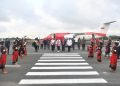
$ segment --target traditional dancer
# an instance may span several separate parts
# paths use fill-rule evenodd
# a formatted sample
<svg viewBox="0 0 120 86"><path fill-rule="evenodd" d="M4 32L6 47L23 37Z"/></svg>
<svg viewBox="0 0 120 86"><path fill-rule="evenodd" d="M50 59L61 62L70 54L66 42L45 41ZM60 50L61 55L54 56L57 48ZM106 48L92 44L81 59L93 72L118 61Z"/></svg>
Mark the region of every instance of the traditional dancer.
<svg viewBox="0 0 120 86"><path fill-rule="evenodd" d="M110 58L110 67L114 72L116 70L117 66L117 49L118 43L115 42L113 47L112 50L112 54Z"/></svg>
<svg viewBox="0 0 120 86"><path fill-rule="evenodd" d="M99 62L103 61L101 59L102 53L101 46L98 46L97 49L97 61Z"/></svg>
<svg viewBox="0 0 120 86"><path fill-rule="evenodd" d="M0 61L0 69L2 69L2 71L4 74L8 73L8 72L5 67L6 63L7 55L7 50L2 44L1 48L1 52Z"/></svg>
<svg viewBox="0 0 120 86"><path fill-rule="evenodd" d="M13 44L13 48L12 59L12 64L17 64L18 60L18 58L19 54L17 45Z"/></svg>
<svg viewBox="0 0 120 86"><path fill-rule="evenodd" d="M94 57L94 52L93 47L93 43L91 41L91 43L88 47L88 57Z"/></svg>

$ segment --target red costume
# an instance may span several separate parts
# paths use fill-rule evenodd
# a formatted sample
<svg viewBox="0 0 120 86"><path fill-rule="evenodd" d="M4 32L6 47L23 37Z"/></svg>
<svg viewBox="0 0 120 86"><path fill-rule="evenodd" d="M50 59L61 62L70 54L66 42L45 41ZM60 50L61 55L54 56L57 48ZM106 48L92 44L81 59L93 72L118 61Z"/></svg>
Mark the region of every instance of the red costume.
<svg viewBox="0 0 120 86"><path fill-rule="evenodd" d="M100 40L96 38L96 44L99 44Z"/></svg>
<svg viewBox="0 0 120 86"><path fill-rule="evenodd" d="M91 38L90 42L95 44L96 40L95 38Z"/></svg>
<svg viewBox="0 0 120 86"><path fill-rule="evenodd" d="M98 47L97 50L97 61L99 62L103 61L101 59L102 52L100 47Z"/></svg>
<svg viewBox="0 0 120 86"><path fill-rule="evenodd" d="M95 52L96 48L96 41L97 43L96 38L91 38L91 40L90 41L93 47L93 51Z"/></svg>
<svg viewBox="0 0 120 86"><path fill-rule="evenodd" d="M112 52L112 54L110 58L110 67L114 72L116 70L117 64L117 52L116 48L118 47L113 47Z"/></svg>
<svg viewBox="0 0 120 86"><path fill-rule="evenodd" d="M94 46L90 45L88 47L88 57L94 57L94 54L93 47Z"/></svg>
<svg viewBox="0 0 120 86"><path fill-rule="evenodd" d="M0 61L0 65L5 65L6 64L6 60L7 56L5 52L4 54L1 54Z"/></svg>
<svg viewBox="0 0 120 86"><path fill-rule="evenodd" d="M4 46L1 46L1 50L0 63L0 69L2 69L3 73L7 73L7 71L5 71L5 67L7 55L6 53L7 51Z"/></svg>
<svg viewBox="0 0 120 86"><path fill-rule="evenodd" d="M13 48L12 60L12 64L13 64L17 63L19 54L18 49L17 45L16 47L15 45Z"/></svg>

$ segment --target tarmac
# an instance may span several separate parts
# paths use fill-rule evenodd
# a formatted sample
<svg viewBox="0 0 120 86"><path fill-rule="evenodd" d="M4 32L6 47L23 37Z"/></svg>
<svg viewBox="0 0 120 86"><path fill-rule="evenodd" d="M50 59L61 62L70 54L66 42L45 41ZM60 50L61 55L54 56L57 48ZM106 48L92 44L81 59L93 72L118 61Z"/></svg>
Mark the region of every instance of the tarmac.
<svg viewBox="0 0 120 86"><path fill-rule="evenodd" d="M7 62L6 67L8 71L8 74L2 74L1 70L0 73L0 86L119 86L120 84L120 61L118 61L117 69L115 72L111 72L109 66L109 59L104 57L104 54L102 57L102 62L100 63L97 62L96 57L95 55L94 58L88 58L87 55L87 51L78 50L76 46L75 48L77 49L71 51L70 53L67 52L67 48L65 52L58 52L60 53L56 52L58 51L52 52L49 50L40 50L37 52L35 52L33 47L29 45L27 48L28 52L28 55L23 57L22 59L20 58L19 57L18 65L12 65L11 58L12 49L10 49L10 55L7 56Z"/></svg>

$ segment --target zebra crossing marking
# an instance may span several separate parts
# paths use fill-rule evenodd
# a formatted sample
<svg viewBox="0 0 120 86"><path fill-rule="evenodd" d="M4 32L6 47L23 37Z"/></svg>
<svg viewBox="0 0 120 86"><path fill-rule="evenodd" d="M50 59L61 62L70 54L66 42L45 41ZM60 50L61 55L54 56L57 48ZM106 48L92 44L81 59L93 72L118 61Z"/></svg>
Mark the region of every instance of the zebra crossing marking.
<svg viewBox="0 0 120 86"><path fill-rule="evenodd" d="M35 65L90 65L87 63L35 63Z"/></svg>
<svg viewBox="0 0 120 86"><path fill-rule="evenodd" d="M58 70L63 69L94 69L90 66L79 66L81 67L77 66L68 66L70 67L66 66L60 67L62 66L58 67L32 67L31 69L37 70L35 69L40 70L44 70L42 69L46 70L44 69L48 70L49 69L55 70L53 69L60 69Z"/></svg>
<svg viewBox="0 0 120 86"><path fill-rule="evenodd" d="M87 76L88 74L88 78L83 78L73 79L69 78L71 79L59 79L59 77L56 79L23 79L18 83L21 84L45 84L49 85L50 84L80 84L84 83L85 84L90 83L88 84L92 83L90 84L97 83L108 83L105 79L101 78L90 78L90 76L99 76L99 73L96 71L92 71L93 67L91 66L86 62L85 61L79 54L75 55L77 54L70 54L68 55L67 53L65 54L60 53L62 54L55 53L57 54L43 54L43 56L39 58L41 59L37 61L38 62L34 64L36 65L30 69L35 70L43 70L46 72L30 72L26 73L26 76L51 76L49 77L54 76L61 76L59 75L68 76L72 76L76 75L78 76L82 75ZM77 70L79 71L68 71L69 69L71 70L75 70L80 69L84 71ZM48 72L44 70L53 70L50 72ZM59 69L61 71L58 71ZM63 70L68 70L66 71ZM57 71L55 71L56 69ZM60 57L61 56L63 57ZM68 63L65 63L66 62ZM60 66L57 66L58 65Z"/></svg>
<svg viewBox="0 0 120 86"><path fill-rule="evenodd" d="M25 75L29 75L34 76L32 75L36 76L40 75L41 76L45 76L58 75L56 76L61 75L99 75L99 73L95 71L88 71L80 72L76 71L72 72L68 71L64 72L65 71L61 72L29 72Z"/></svg>
<svg viewBox="0 0 120 86"><path fill-rule="evenodd" d="M44 57L45 56L75 56L80 57L80 55L76 55L70 54L72 55L64 54L58 54L54 55L50 54L49 55L45 54L41 55Z"/></svg>
<svg viewBox="0 0 120 86"><path fill-rule="evenodd" d="M75 84L86 83L90 83L88 84L93 83L91 84L96 83L107 83L107 81L102 78L96 78L92 79L94 78L90 78L88 79L23 79L18 83L21 84Z"/></svg>
<svg viewBox="0 0 120 86"><path fill-rule="evenodd" d="M65 55L79 55L80 57L80 54L78 53L45 53L42 55L62 55L60 54Z"/></svg>
<svg viewBox="0 0 120 86"><path fill-rule="evenodd" d="M53 62L62 61L62 62L67 61L73 61L71 62L76 61L86 61L84 59L72 60L67 59L69 60L64 59L66 60L53 60L49 59L51 60L38 60L38 62L45 62L45 61L49 62Z"/></svg>
<svg viewBox="0 0 120 86"><path fill-rule="evenodd" d="M49 59L47 58L53 59L58 58L65 59L69 58L68 59L74 58L72 59L77 59L75 58L79 59L84 57L40 57L40 59L44 58L45 60L46 58Z"/></svg>

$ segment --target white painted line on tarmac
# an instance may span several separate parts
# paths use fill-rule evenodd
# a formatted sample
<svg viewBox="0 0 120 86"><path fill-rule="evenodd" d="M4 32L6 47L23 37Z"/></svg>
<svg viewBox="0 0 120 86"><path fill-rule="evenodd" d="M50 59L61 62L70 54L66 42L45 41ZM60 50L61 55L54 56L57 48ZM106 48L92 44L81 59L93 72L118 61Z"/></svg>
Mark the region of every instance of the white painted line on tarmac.
<svg viewBox="0 0 120 86"><path fill-rule="evenodd" d="M82 57L40 57L40 59L47 58L52 58L50 59L58 58L62 58L60 59L64 58L68 58L68 59L72 58L76 59L77 58L81 59L79 58L84 58Z"/></svg>
<svg viewBox="0 0 120 86"><path fill-rule="evenodd" d="M44 55L62 55L60 54L65 55L81 55L78 53L44 53Z"/></svg>
<svg viewBox="0 0 120 86"><path fill-rule="evenodd" d="M41 56L81 56L79 55L73 55L61 54L50 54L48 55L44 54Z"/></svg>
<svg viewBox="0 0 120 86"><path fill-rule="evenodd" d="M18 83L21 84L73 84L86 83L107 83L107 81L102 78L90 78L88 79L23 79Z"/></svg>
<svg viewBox="0 0 120 86"><path fill-rule="evenodd" d="M99 73L95 71L86 71L80 72L76 71L72 72L68 71L69 72L29 72L25 75L35 76L33 75L38 76L45 76L58 75L99 75Z"/></svg>
<svg viewBox="0 0 120 86"><path fill-rule="evenodd" d="M5 67L21 67L21 65L5 65Z"/></svg>
<svg viewBox="0 0 120 86"><path fill-rule="evenodd" d="M38 60L38 62L43 62L48 61L46 62L51 62L64 61L86 61L84 59L72 60L67 59L69 60L64 59L66 60L53 60L49 59L51 60Z"/></svg>
<svg viewBox="0 0 120 86"><path fill-rule="evenodd" d="M79 66L81 67L75 66L65 66L63 67L33 67L30 69L36 69L43 70L56 69L94 69L90 66Z"/></svg>
<svg viewBox="0 0 120 86"><path fill-rule="evenodd" d="M35 63L35 65L90 65L87 63Z"/></svg>

